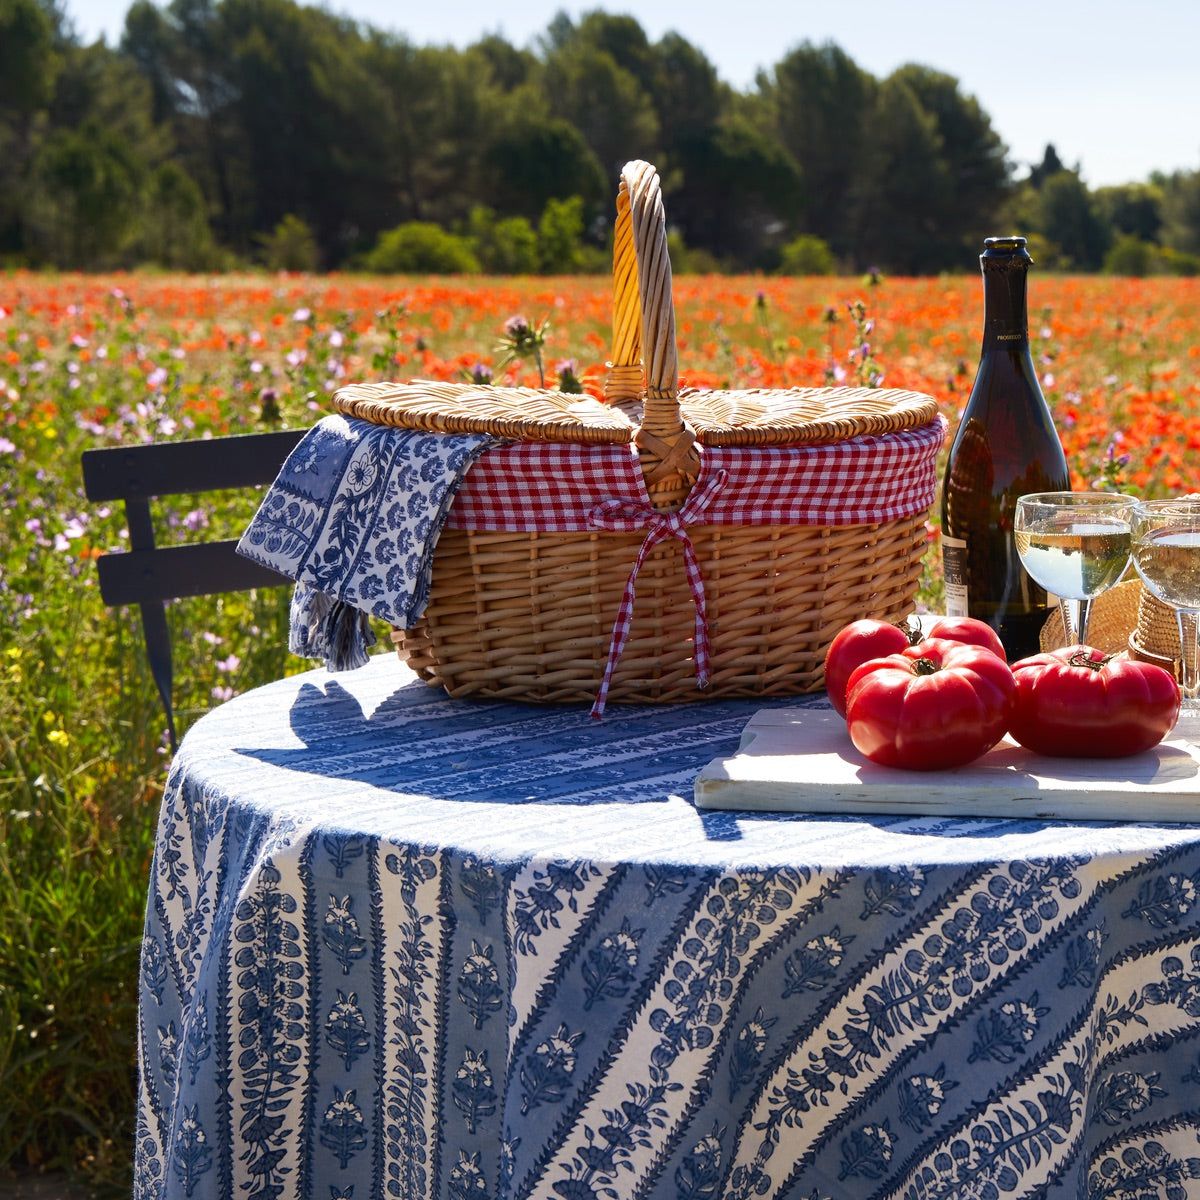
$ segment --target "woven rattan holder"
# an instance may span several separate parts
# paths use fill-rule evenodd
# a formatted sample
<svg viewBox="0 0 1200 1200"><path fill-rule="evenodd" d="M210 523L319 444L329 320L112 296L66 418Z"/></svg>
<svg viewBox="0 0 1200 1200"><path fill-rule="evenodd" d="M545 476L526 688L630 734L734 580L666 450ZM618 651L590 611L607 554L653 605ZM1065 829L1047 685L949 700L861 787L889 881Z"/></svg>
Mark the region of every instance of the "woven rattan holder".
<svg viewBox="0 0 1200 1200"><path fill-rule="evenodd" d="M1128 636L1128 649L1132 657L1161 666L1171 671L1177 678L1181 677L1181 651L1178 624L1174 610L1160 601L1139 585L1139 599L1136 626Z"/></svg>
<svg viewBox="0 0 1200 1200"><path fill-rule="evenodd" d="M1109 654L1125 654L1132 658L1162 667L1180 678L1180 644L1175 612L1145 590L1138 578L1130 578L1103 593L1093 602L1087 637L1088 644ZM1061 648L1065 643L1060 613L1056 609L1048 618L1040 633L1041 648L1047 651Z"/></svg>
<svg viewBox="0 0 1200 1200"><path fill-rule="evenodd" d="M788 391L679 391L671 273L658 175L650 164L632 161L622 172L614 237L613 355L606 384L606 401L539 390L423 382L346 387L334 397L340 412L377 423L444 432L485 432L509 439L635 445L652 504L661 512L674 510L688 497L705 446L775 446L827 442L926 426L938 418L933 400L913 392L855 389L799 389ZM858 526L693 526L688 530L703 572L711 646L711 684L699 692L692 652L695 612L678 541L670 537L654 548L640 572L631 632L607 693L609 701L654 702L801 693L821 688L826 647L844 623L865 615L898 621L910 612L926 540L923 512L892 521ZM424 679L454 695L559 702L592 700L603 676L614 618L643 535L616 532L518 533L445 528L435 551L430 602L419 624L393 634L399 653Z"/></svg>

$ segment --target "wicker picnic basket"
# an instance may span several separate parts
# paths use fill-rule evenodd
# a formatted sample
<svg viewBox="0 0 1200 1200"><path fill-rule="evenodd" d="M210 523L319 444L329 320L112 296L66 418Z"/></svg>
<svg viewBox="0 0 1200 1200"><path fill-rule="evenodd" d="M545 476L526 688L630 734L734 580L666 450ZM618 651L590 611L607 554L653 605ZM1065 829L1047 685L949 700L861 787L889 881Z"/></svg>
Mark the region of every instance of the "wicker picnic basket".
<svg viewBox="0 0 1200 1200"><path fill-rule="evenodd" d="M788 391L679 391L671 273L658 175L650 164L632 161L622 172L615 225L613 354L605 389L605 400L530 389L425 382L348 386L334 397L340 412L379 424L444 432L486 432L508 439L599 445L634 444L653 509L673 513L687 497L706 447L797 446L921 428L938 421L935 402L917 393L877 389L796 389ZM890 521L856 525L692 525L688 531L702 570L711 648L711 686L699 693L692 647L697 615L678 538L659 541L641 567L629 638L607 685L609 701L652 702L801 693L821 688L826 647L845 622L867 615L899 620L910 612L926 538L923 512ZM416 626L392 634L400 654L427 682L443 685L450 694L563 703L593 699L608 662L614 623L643 532L516 532L446 528L436 546L429 606Z"/></svg>

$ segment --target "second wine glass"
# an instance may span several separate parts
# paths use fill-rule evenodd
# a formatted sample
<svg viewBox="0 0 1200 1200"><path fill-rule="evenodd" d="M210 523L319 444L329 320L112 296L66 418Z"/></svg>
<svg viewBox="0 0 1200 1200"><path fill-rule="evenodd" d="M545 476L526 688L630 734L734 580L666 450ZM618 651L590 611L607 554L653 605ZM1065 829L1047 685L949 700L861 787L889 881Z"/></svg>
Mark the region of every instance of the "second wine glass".
<svg viewBox="0 0 1200 1200"><path fill-rule="evenodd" d="M1197 632L1200 621L1200 497L1188 496L1184 498L1142 502L1136 506L1133 523L1133 551L1135 564L1143 583L1152 595L1175 610L1180 641L1183 708L1190 717L1200 715L1200 663L1198 659Z"/></svg>
<svg viewBox="0 0 1200 1200"><path fill-rule="evenodd" d="M1128 566L1131 552L1131 523L1135 502L1131 497L1105 492L1056 492L1025 495L1017 500L1014 528L1017 552L1028 575L1058 598L1067 645L1086 642L1091 602L1120 579Z"/></svg>

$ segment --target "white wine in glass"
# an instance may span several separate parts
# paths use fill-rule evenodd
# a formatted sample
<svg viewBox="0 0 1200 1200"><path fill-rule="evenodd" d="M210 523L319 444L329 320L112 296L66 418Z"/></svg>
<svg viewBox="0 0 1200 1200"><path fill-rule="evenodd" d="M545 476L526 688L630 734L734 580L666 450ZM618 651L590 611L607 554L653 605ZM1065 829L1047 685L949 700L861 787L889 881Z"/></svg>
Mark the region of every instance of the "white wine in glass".
<svg viewBox="0 0 1200 1200"><path fill-rule="evenodd" d="M1136 506L1133 518L1133 555L1135 565L1144 585L1152 595L1175 610L1180 636L1183 698L1186 713L1195 716L1200 709L1200 672L1197 661L1197 627L1200 620L1200 498L1142 502Z"/></svg>
<svg viewBox="0 0 1200 1200"><path fill-rule="evenodd" d="M1131 545L1131 518L1134 506L1132 498L1115 493L1091 492L1058 492L1029 494L1018 499L1014 519L1015 541L1019 557L1030 577L1059 599L1067 645L1085 642L1091 602L1120 579L1129 564Z"/></svg>

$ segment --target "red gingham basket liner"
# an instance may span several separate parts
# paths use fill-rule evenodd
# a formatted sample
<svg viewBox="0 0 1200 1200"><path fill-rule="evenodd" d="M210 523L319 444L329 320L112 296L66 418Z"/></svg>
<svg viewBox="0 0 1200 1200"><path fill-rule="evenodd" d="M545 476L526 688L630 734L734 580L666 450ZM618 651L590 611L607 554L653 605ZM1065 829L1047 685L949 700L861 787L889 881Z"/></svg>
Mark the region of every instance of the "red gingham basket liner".
<svg viewBox="0 0 1200 1200"><path fill-rule="evenodd" d="M793 447L705 448L696 490L724 470L727 481L708 503L698 523L709 525L849 525L877 523L910 516L929 508L936 490L936 458L944 437L945 423L941 418L918 428L880 435L867 435L836 443ZM649 502L635 447L628 445L587 446L542 442L520 442L489 450L471 467L460 488L447 521L447 528L515 532L570 532L594 529L588 518L597 505L615 499Z"/></svg>

